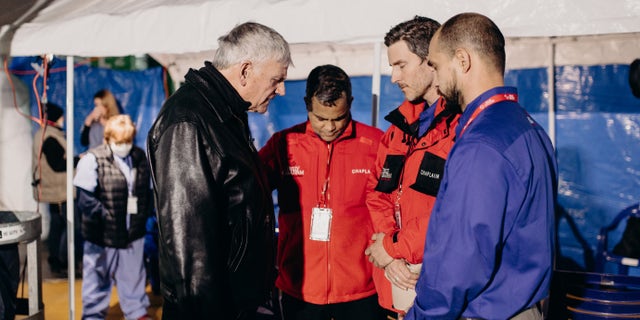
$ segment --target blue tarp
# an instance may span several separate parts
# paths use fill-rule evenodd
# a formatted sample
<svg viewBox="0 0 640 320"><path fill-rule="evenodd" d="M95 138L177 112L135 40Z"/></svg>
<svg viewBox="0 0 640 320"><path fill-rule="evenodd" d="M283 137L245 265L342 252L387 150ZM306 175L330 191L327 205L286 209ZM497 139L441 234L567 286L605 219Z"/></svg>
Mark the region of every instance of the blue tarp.
<svg viewBox="0 0 640 320"><path fill-rule="evenodd" d="M555 71L556 77L556 150L559 164L558 217L558 236L560 250L557 261L561 269L593 270L599 229L610 223L621 210L640 201L640 101L632 95L628 82L628 65L602 65L598 66L569 66L557 67ZM545 68L536 69L508 71L505 83L519 87L520 101L541 125L548 129L547 107L548 82ZM619 241L625 224L621 223L619 228L608 235L610 248ZM608 271L614 266L607 266Z"/></svg>
<svg viewBox="0 0 640 320"><path fill-rule="evenodd" d="M598 230L610 222L619 211L640 200L640 100L633 97L628 86L628 65L603 65L599 66L564 66L556 68L556 135L555 139L559 162L558 235L560 250L557 260L560 268L592 270ZM85 65L76 68L75 91L76 110L75 114L76 150L83 151L78 142L81 123L92 107L92 96L98 90L104 88L112 90L122 105L125 112L131 114L139 129L136 143L143 147L147 132L164 100L161 69L129 72L94 68ZM274 99L266 115L250 114L250 124L257 147L261 147L274 132L306 120L306 112L303 100L306 81L286 81L286 96ZM549 129L548 81L546 68L509 70L505 77L506 84L519 87L519 101L544 128ZM352 77L354 99L352 110L354 119L371 125L371 76ZM382 76L381 84L380 109L377 126L384 130L390 125L383 119L386 114L400 104L403 98L401 91L391 83L389 76ZM49 75L49 100L57 102L64 107L66 74L62 71ZM31 70L29 64L35 58L26 58L20 64L14 59L12 69ZM610 234L610 244L615 245L622 234L623 223L620 229ZM20 76L30 87L33 75ZM52 68L64 68L64 62L56 61Z"/></svg>
<svg viewBox="0 0 640 320"><path fill-rule="evenodd" d="M130 115L137 128L135 144L144 149L147 132L160 109L165 98L165 93L161 66L141 71L123 71L94 67L84 64L76 67L74 73L74 154L78 155L88 149L80 144L80 132L84 119L93 109L93 97L96 92L102 89L108 89L113 93L123 113ZM50 70L47 81L48 88L47 93L48 101L57 104L66 110L66 60L54 59L50 66ZM31 63L42 64L41 58L36 57L13 57L10 68L30 89L32 115L37 117L38 111L35 93L32 88L33 79L36 75ZM42 95L42 76L37 81L38 94Z"/></svg>
<svg viewBox="0 0 640 320"><path fill-rule="evenodd" d="M563 256L574 258L580 267L591 270L590 251L596 251L597 235L600 228L610 223L618 213L628 206L640 201L640 99L636 99L631 93L628 82L628 65L607 65L587 67L576 66L557 68L556 73L557 89L557 151L560 168L559 203L566 213L559 227L559 237ZM610 245L617 243L622 233L623 222L617 231L610 233Z"/></svg>

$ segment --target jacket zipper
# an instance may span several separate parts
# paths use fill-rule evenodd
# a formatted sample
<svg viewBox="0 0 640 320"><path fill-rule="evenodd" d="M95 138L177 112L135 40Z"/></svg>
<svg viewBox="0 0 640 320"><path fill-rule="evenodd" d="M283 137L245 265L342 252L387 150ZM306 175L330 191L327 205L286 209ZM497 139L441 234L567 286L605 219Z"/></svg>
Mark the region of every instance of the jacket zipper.
<svg viewBox="0 0 640 320"><path fill-rule="evenodd" d="M331 285L332 281L331 272L331 262L330 258L331 258L330 254L331 232L332 226L334 222L334 217L332 217L329 232L329 240L326 244L327 264L327 299L326 303L329 304L330 299ZM327 170L326 176L330 178L330 162L332 155L333 142L327 144L328 155L327 166L326 170ZM329 199L329 194L327 193L326 197L327 203ZM328 191L328 185L326 190Z"/></svg>

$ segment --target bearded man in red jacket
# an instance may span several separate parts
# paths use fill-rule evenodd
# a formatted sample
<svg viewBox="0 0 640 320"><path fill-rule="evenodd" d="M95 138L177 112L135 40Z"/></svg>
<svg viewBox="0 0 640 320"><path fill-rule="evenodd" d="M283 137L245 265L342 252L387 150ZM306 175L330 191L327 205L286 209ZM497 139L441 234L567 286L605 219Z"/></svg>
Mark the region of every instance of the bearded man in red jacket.
<svg viewBox="0 0 640 320"><path fill-rule="evenodd" d="M400 87L407 99L384 118L391 123L380 143L374 172L370 177L367 201L374 227L373 244L365 251L375 265L374 278L381 306L398 313L400 319L411 304L415 295L414 289L423 255L425 239L431 211L437 195L444 170L445 161L454 142L455 131L460 111L454 106L446 106L435 85L435 71L428 65L429 41L441 24L429 18L417 16L412 19L401 23L391 29L385 37L388 59L392 69L391 81ZM404 299L393 299L392 284L396 293L401 293Z"/></svg>

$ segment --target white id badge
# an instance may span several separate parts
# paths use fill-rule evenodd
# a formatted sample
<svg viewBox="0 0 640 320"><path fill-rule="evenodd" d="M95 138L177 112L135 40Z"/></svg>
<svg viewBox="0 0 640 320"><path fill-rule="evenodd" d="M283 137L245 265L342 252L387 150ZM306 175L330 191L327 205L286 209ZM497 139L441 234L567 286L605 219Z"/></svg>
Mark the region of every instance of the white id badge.
<svg viewBox="0 0 640 320"><path fill-rule="evenodd" d="M135 214L139 213L137 211L138 207L137 202L138 201L137 197L133 196L129 196L128 198L127 205L127 212L130 214Z"/></svg>
<svg viewBox="0 0 640 320"><path fill-rule="evenodd" d="M329 241L330 234L330 230L332 215L332 210L329 208L325 208L315 207L312 209L311 226L310 239L320 241Z"/></svg>

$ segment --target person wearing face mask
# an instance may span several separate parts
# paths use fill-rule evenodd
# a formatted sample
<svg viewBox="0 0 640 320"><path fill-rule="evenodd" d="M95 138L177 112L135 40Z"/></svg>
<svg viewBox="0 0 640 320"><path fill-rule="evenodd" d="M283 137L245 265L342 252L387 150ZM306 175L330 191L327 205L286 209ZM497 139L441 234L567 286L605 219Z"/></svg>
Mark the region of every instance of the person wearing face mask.
<svg viewBox="0 0 640 320"><path fill-rule="evenodd" d="M82 235L84 239L82 298L83 307L82 319L104 319L109 306L111 288L114 283L118 293L121 308L126 319L149 319L146 309L150 304L145 292L146 276L143 261L143 251L146 220L152 211L152 194L150 182L150 170L144 151L133 145L136 129L128 115L116 115L105 122L103 144L90 150L79 161L73 182L77 192L77 205L82 217Z"/></svg>
<svg viewBox="0 0 640 320"><path fill-rule="evenodd" d="M307 121L274 134L259 152L260 157L266 165L271 188L278 190L279 220L278 254L277 263L279 270L276 285L282 292L282 311L284 320L299 320L386 319L383 309L378 306L376 292L371 274L372 266L363 254L373 230L365 202L365 189L368 176L372 170L382 130L352 120L350 109L353 100L350 79L342 69L333 65L322 65L313 69L307 79L306 95L304 99L308 115Z"/></svg>

